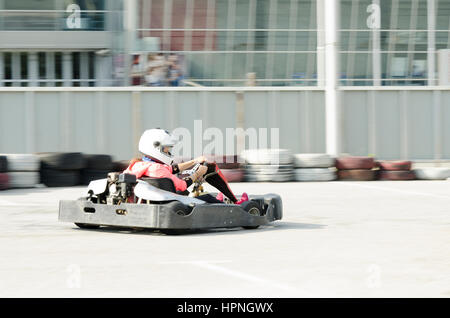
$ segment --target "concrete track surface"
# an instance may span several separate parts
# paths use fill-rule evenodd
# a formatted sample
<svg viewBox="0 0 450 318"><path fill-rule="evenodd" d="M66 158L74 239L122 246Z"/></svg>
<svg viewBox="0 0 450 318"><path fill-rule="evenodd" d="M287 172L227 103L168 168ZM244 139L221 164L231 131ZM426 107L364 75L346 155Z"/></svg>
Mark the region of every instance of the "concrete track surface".
<svg viewBox="0 0 450 318"><path fill-rule="evenodd" d="M120 230L109 228L94 230L83 230L70 223L62 223L57 221L58 201L62 199L75 199L83 195L84 187L64 188L41 188L0 191L1 232L0 237L0 297L446 297L450 297L450 181L381 181L377 182L237 183L230 184L236 193L277 193L282 196L284 207L284 219L256 230L232 229L219 229L172 236L149 230Z"/></svg>

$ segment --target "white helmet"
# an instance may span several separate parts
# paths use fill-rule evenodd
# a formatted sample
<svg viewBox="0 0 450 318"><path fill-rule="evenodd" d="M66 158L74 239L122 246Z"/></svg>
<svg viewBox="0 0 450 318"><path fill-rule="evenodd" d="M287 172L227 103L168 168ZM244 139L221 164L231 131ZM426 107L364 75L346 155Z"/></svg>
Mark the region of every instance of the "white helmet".
<svg viewBox="0 0 450 318"><path fill-rule="evenodd" d="M139 151L144 154L161 162L168 165L171 165L173 161L173 154L163 152L163 147L173 147L177 142L176 138L174 138L167 130L157 128L157 129L146 130L142 135L139 142Z"/></svg>

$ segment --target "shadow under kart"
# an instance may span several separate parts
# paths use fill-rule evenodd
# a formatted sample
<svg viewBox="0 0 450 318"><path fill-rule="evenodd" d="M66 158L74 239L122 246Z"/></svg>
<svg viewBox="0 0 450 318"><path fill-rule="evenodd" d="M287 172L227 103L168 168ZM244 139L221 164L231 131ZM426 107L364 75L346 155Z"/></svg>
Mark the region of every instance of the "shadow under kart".
<svg viewBox="0 0 450 318"><path fill-rule="evenodd" d="M59 206L59 221L74 223L81 228L92 229L104 226L157 229L169 234L177 234L185 230L240 227L248 229L254 229L262 225L266 225L273 221L282 219L282 201L280 196L276 194L256 195L249 195L250 200L240 205L232 204L208 203L193 197L185 196L161 189L143 180L136 180L135 176L124 174L109 174L107 179L92 181L88 187L88 196L75 200L61 200Z"/></svg>

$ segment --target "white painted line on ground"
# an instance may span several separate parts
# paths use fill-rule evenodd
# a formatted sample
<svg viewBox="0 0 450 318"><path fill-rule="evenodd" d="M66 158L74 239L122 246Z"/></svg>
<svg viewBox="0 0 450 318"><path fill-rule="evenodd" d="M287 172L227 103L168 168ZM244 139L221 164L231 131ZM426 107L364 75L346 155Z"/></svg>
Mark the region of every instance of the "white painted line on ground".
<svg viewBox="0 0 450 318"><path fill-rule="evenodd" d="M366 188L379 190L391 192L395 192L407 195L416 195L432 197L442 199L450 200L450 196L440 195L430 193L411 191L389 188L377 186L373 186L352 182L336 182L333 184L339 184L344 185L361 187Z"/></svg>
<svg viewBox="0 0 450 318"><path fill-rule="evenodd" d="M217 265L219 263L231 263L231 261L180 261L178 262L164 262L161 264L189 264L232 277L244 280L249 282L267 286L271 288L281 289L282 290L291 292L295 292L296 297L314 297L314 294L312 292L305 290L301 290L297 288L258 277L256 276L230 269Z"/></svg>

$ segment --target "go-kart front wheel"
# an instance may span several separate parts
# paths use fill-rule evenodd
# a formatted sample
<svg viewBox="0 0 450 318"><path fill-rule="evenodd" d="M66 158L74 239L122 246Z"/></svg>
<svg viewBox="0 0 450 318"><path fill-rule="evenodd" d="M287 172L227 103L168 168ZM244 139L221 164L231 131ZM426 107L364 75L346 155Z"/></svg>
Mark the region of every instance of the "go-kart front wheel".
<svg viewBox="0 0 450 318"><path fill-rule="evenodd" d="M256 202L252 201L247 201L243 203L242 202L241 206L245 211L251 215L257 216L261 216L262 214L262 213L259 206ZM259 227L260 226L243 226L244 229L255 229Z"/></svg>
<svg viewBox="0 0 450 318"><path fill-rule="evenodd" d="M182 203L177 201L174 201L167 204L167 208L177 215L182 216L186 216L190 214L192 210L190 207ZM185 229L161 229L160 232L167 235L179 235L184 234L188 231Z"/></svg>

